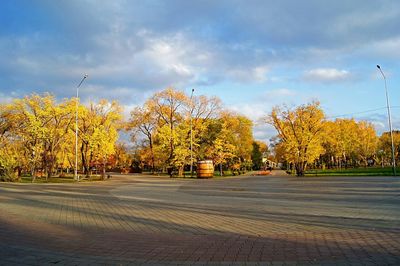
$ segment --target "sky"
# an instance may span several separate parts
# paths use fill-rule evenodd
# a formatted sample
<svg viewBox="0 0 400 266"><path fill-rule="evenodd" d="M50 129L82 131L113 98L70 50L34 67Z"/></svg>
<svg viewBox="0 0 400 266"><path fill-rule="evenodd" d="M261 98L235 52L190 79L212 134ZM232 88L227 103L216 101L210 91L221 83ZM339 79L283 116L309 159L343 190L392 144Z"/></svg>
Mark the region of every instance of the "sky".
<svg viewBox="0 0 400 266"><path fill-rule="evenodd" d="M1 0L0 5L0 103L34 93L50 92L60 99L75 96L75 88L86 72L89 77L79 90L83 102L105 98L119 101L125 108L126 114L135 106L140 105L153 93L170 86L188 93L194 88L197 95L219 96L227 108L247 116L255 122L254 135L256 139L267 141L276 134L273 128L261 121L274 106L283 104L292 107L315 100L319 100L329 120L337 117L371 121L379 134L388 130L384 81L375 65L380 64L386 76L392 111L393 128L400 129L400 1L340 0L325 1L313 0L296 1L244 0L190 0L148 0L144 1L126 0L99 1L93 0Z"/></svg>

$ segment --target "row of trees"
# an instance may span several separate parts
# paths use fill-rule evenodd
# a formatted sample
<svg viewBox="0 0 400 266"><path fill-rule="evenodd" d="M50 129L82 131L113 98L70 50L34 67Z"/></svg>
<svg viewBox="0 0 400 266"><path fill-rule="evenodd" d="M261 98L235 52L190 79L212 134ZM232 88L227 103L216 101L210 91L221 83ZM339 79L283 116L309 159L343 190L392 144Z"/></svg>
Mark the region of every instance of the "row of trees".
<svg viewBox="0 0 400 266"><path fill-rule="evenodd" d="M219 167L221 174L223 169L230 169L234 171L239 171L252 168L251 158L253 147L252 122L247 118L222 109L220 100L216 98L208 98L204 96L190 97L183 92L169 88L155 94L145 102L143 106L135 108L131 113L131 118L127 128L132 131L132 138L137 144L137 160L142 168L150 168L153 172L163 170L169 167L176 169L179 176L183 175L185 167L189 165L192 159L196 162L197 160L210 159ZM191 152L191 142L192 144L192 155Z"/></svg>
<svg viewBox="0 0 400 266"><path fill-rule="evenodd" d="M268 117L267 122L273 125L278 132L278 136L274 141L274 147L277 160L294 166L296 171L297 175L302 176L309 165L316 167L349 167L375 165L390 165L391 159L391 145L389 133L385 133L378 137L373 125L366 121L360 121L358 122L353 119L337 119L333 121L326 120L324 113L318 102L312 102L312 103L300 106L294 109L290 109L286 107L275 107ZM399 158L400 146L400 132L395 130L394 135L396 150L396 157Z"/></svg>
<svg viewBox="0 0 400 266"><path fill-rule="evenodd" d="M12 179L20 177L22 173L29 173L34 179L39 169L48 178L60 171L68 170L74 167L75 159L75 113L78 108L79 124L78 130L79 162L80 168L85 175L89 175L92 165L103 165L103 170L110 155L115 153L115 146L118 136L118 131L122 126L121 107L115 102L108 102L103 100L96 104L91 103L89 107L77 103L77 99L66 99L58 103L51 95L40 96L33 95L20 99L16 99L12 103L0 106L0 175L4 179Z"/></svg>
<svg viewBox="0 0 400 266"><path fill-rule="evenodd" d="M52 95L33 95L20 99L15 99L12 103L0 105L0 178L10 180L18 178L23 174L29 174L34 179L38 175L45 175L46 179L54 175L59 175L73 171L75 164L75 113L78 108L78 168L80 173L89 176L93 168L100 169L104 176L106 167L122 169L131 167L132 163L140 168L154 171L164 171L168 168L176 169L179 175L183 175L185 167L198 160L211 159L218 165L221 172L225 169L240 171L252 168L254 159L255 167L259 167L261 158L260 153L266 149L266 144L254 141L252 134L252 122L247 118L222 109L220 99L201 96L189 97L183 92L168 88L153 95L141 106L132 111L129 119L123 119L121 106L117 103L104 100L86 106L78 103L77 99L65 99L58 103ZM129 132L135 145L134 152L126 147L131 145L118 142L119 131ZM190 148L191 142L193 153Z"/></svg>
<svg viewBox="0 0 400 266"><path fill-rule="evenodd" d="M73 169L75 162L75 113L78 108L79 125L78 123L79 171L89 176L93 167L100 168L103 176L106 168L128 168L133 164L142 169L148 169L153 172L164 171L169 168L175 169L181 177L191 163L200 160L211 159L221 172L226 169L238 172L251 169L260 169L263 165L262 160L268 152L268 145L253 139L251 120L243 116L224 110L219 99L214 97L198 96L190 97L181 91L168 88L153 95L141 106L134 108L127 122L123 119L121 107L115 102L101 101L95 104L91 103L87 106L78 103L77 99L68 99L58 102L50 95L41 96L33 95L0 106L0 177L11 179L28 172L34 179L39 169L47 178ZM333 121L327 121L318 101L292 109L285 107L275 107L266 120L276 128L278 135L272 142L275 152L276 161L284 162L294 166L298 175L303 175L307 167L344 167L376 165L390 165L390 141L389 134L385 133L379 138L370 122L362 121L358 122L353 119L337 119ZM128 151L127 146L117 142L120 130L129 131L135 146L134 154ZM400 131L395 131L394 136L397 159L400 153Z"/></svg>

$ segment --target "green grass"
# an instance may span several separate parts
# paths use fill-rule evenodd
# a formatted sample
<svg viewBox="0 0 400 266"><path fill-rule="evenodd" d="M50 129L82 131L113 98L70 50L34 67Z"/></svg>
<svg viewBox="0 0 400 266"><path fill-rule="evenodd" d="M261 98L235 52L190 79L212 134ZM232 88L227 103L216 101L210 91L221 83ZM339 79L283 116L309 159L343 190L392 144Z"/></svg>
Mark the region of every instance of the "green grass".
<svg viewBox="0 0 400 266"><path fill-rule="evenodd" d="M363 168L365 167L361 167L359 168L350 168L344 169L346 168L338 169L327 169L323 170L319 169L313 169L306 171L306 176L392 176L393 172L391 167L369 167ZM400 167L397 167L396 170L397 174L400 175Z"/></svg>

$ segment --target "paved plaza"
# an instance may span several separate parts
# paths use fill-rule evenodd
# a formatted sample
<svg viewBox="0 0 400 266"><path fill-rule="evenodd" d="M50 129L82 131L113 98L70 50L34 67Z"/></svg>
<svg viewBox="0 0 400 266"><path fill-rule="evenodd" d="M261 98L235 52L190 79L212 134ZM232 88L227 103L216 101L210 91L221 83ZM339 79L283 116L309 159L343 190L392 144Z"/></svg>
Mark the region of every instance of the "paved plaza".
<svg viewBox="0 0 400 266"><path fill-rule="evenodd" d="M216 265L400 265L400 178L388 177L326 177L300 178L278 175L269 176L246 176L205 180L160 178L137 175L114 175L110 180L102 182L63 184L0 184L0 265Z"/></svg>

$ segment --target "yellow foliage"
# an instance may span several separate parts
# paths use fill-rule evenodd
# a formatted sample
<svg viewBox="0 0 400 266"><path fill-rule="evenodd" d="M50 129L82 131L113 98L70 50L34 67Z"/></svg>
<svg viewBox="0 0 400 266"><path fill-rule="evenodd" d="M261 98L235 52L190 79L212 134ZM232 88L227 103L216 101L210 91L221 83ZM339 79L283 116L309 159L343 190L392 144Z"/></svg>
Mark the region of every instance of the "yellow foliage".
<svg viewBox="0 0 400 266"><path fill-rule="evenodd" d="M268 118L268 122L274 126L278 132L278 136L282 141L281 145L285 152L285 157L287 161L295 164L296 170L298 175L303 175L308 163L313 162L323 152L322 141L324 125L324 114L320 106L319 102L313 102L306 105L302 105L292 110L285 107L274 107Z"/></svg>

